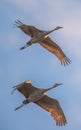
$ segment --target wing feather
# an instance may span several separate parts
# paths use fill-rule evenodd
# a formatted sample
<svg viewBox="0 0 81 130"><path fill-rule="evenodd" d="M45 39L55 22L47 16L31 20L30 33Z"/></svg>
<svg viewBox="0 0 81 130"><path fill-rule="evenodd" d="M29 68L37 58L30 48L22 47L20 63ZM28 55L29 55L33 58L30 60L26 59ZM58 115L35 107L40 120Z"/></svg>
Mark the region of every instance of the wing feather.
<svg viewBox="0 0 81 130"><path fill-rule="evenodd" d="M56 121L56 125L57 125L61 126L66 124L66 119L61 107L60 108L59 102L55 99L53 99L45 95L43 98L36 102L34 102L45 110L49 112L51 115Z"/></svg>
<svg viewBox="0 0 81 130"><path fill-rule="evenodd" d="M39 32L40 32L42 31L33 26L27 25L23 23L19 20L18 20L16 21L15 22L15 26L19 28L26 34L30 36L30 37L37 36Z"/></svg>
<svg viewBox="0 0 81 130"><path fill-rule="evenodd" d="M65 66L69 64L71 62L69 58L67 57L66 56L60 47L53 41L48 37L47 38L40 42L39 44L53 54L60 60L61 64L64 64Z"/></svg>
<svg viewBox="0 0 81 130"><path fill-rule="evenodd" d="M34 87L34 85L33 87L31 83L28 83L24 82L18 85L13 87L14 88L12 92L13 93L16 89L23 95L27 98L30 96L28 95L30 95L35 91L39 89L37 88Z"/></svg>

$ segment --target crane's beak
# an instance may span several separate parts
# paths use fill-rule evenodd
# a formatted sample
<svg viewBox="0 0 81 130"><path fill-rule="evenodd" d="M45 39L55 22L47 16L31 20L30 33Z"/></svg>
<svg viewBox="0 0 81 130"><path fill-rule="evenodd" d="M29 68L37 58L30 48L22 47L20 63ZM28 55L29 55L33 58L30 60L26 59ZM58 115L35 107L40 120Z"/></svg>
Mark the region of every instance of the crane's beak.
<svg viewBox="0 0 81 130"><path fill-rule="evenodd" d="M58 26L53 30L57 30L63 28L63 27Z"/></svg>
<svg viewBox="0 0 81 130"><path fill-rule="evenodd" d="M63 84L61 83L57 84L59 83L56 84L53 86L54 88L59 86Z"/></svg>

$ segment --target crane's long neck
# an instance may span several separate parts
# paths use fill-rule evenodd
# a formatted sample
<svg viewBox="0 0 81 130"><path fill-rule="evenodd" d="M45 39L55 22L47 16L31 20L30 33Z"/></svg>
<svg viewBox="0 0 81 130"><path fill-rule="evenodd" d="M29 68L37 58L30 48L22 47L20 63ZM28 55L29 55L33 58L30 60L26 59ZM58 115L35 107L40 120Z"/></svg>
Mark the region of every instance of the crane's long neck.
<svg viewBox="0 0 81 130"><path fill-rule="evenodd" d="M46 35L48 35L54 31L58 30L59 29L63 28L64 27L57 26L57 27L50 31L48 31Z"/></svg>
<svg viewBox="0 0 81 130"><path fill-rule="evenodd" d="M50 90L59 86L63 84L61 82L60 84L56 84L51 87L47 89L45 89L45 92L50 91Z"/></svg>

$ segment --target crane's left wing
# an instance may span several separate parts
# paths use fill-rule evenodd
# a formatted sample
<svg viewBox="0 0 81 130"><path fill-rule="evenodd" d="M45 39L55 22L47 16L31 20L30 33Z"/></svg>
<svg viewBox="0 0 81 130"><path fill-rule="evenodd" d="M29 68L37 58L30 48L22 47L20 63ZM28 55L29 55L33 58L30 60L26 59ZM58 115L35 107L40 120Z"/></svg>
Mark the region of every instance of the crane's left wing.
<svg viewBox="0 0 81 130"><path fill-rule="evenodd" d="M37 88L36 88L30 83L24 82L20 84L13 87L12 95L14 91L17 90L23 95L27 98L30 96L28 95L32 95L30 94L37 90L39 89Z"/></svg>

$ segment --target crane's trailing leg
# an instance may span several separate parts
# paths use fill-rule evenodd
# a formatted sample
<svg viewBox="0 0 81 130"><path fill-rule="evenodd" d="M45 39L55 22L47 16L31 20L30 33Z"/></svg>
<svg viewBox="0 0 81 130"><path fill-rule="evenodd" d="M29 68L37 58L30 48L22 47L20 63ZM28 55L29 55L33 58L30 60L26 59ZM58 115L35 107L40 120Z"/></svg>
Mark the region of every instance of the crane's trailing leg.
<svg viewBox="0 0 81 130"><path fill-rule="evenodd" d="M19 109L25 105L26 104L21 104L19 107L15 108L15 111Z"/></svg>
<svg viewBox="0 0 81 130"><path fill-rule="evenodd" d="M19 109L29 103L31 103L27 100L28 99L24 100L22 104L16 108L15 107L15 111Z"/></svg>
<svg viewBox="0 0 81 130"><path fill-rule="evenodd" d="M27 44L19 49L22 50L26 48L27 48L32 45L32 41L31 40L33 39L31 39L26 43Z"/></svg>
<svg viewBox="0 0 81 130"><path fill-rule="evenodd" d="M26 45L20 48L20 50L22 50L29 47L31 45L26 44Z"/></svg>

